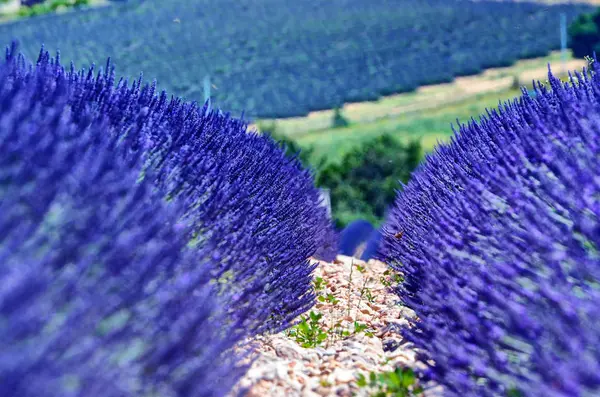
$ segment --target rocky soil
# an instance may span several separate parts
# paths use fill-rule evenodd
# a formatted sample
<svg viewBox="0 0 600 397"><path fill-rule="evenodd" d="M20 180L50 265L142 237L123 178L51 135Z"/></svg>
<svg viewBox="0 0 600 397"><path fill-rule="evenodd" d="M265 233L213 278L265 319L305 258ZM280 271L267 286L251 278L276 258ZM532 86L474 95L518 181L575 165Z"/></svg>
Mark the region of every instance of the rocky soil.
<svg viewBox="0 0 600 397"><path fill-rule="evenodd" d="M395 367L417 368L419 364L415 360L415 348L400 337L396 331L414 317L414 312L400 305L396 296L385 286L394 276L384 263L372 260L366 263L351 257L339 256L333 263L320 262L315 272L318 287L316 293L322 297L311 311L322 315L318 326L325 332L333 330L319 346L303 348L288 331L273 335L263 336L256 340L258 358L231 395L244 388L248 397L293 396L301 397L324 396L370 396L376 389L357 386L357 374L363 374L368 378L370 372L393 371ZM426 391L420 395L430 397L441 395L439 388L424 385Z"/></svg>

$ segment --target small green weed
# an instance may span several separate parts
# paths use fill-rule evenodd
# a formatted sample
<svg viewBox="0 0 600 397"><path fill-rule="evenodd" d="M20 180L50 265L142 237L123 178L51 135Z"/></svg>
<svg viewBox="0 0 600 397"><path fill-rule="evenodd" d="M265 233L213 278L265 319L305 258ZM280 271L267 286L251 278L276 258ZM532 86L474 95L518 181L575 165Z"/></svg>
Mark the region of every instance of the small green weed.
<svg viewBox="0 0 600 397"><path fill-rule="evenodd" d="M295 339L296 342L305 348L311 348L319 346L330 336L334 341L336 337L343 338L348 337L354 334L358 334L362 332L368 337L374 337L373 331L365 324L354 321L354 331L352 332L342 327L341 322L338 322L328 330L323 329L320 324L323 314L310 311L309 316L302 317L300 322L287 331L287 336Z"/></svg>
<svg viewBox="0 0 600 397"><path fill-rule="evenodd" d="M372 294L370 289L366 288L364 291L364 295L369 303L374 303L375 299L375 298Z"/></svg>
<svg viewBox="0 0 600 397"><path fill-rule="evenodd" d="M371 388L376 390L370 397L404 397L417 396L423 392L422 386L417 385L417 380L414 371L409 368L397 368L393 371L380 373L378 374L371 372L368 378L363 374L357 375L357 385L362 388Z"/></svg>
<svg viewBox="0 0 600 397"><path fill-rule="evenodd" d="M373 337L374 335L372 331L367 328L369 327L365 324L362 324L356 321L354 321L354 334L357 334L361 332L364 332L367 337Z"/></svg>
<svg viewBox="0 0 600 397"><path fill-rule="evenodd" d="M515 387L511 387L507 392L507 397L523 397L523 393L517 388Z"/></svg>
<svg viewBox="0 0 600 397"><path fill-rule="evenodd" d="M330 330L329 332L332 338L332 340L336 340L336 337L342 338L347 337L351 335L350 331L346 329L342 326L341 322L337 322Z"/></svg>
<svg viewBox="0 0 600 397"><path fill-rule="evenodd" d="M323 278L319 277L316 277L314 281L313 280L314 287L316 291L320 291L324 289L325 284Z"/></svg>
<svg viewBox="0 0 600 397"><path fill-rule="evenodd" d="M587 63L588 63L588 67L592 67L592 65L594 62L594 58L590 56L586 55L584 58Z"/></svg>
<svg viewBox="0 0 600 397"><path fill-rule="evenodd" d="M329 293L327 295L323 296L322 295L317 298L320 302L327 302L332 304L335 305L339 302L335 297L333 294Z"/></svg>
<svg viewBox="0 0 600 397"><path fill-rule="evenodd" d="M303 316L301 322L294 326L288 331L288 335L296 340L302 347L306 348L317 347L324 341L325 341L328 335L321 327L319 323L323 315L322 314L311 311L309 316Z"/></svg>
<svg viewBox="0 0 600 397"><path fill-rule="evenodd" d="M380 279L381 283L388 288L401 282L404 281L403 277L394 271L390 269L387 269L383 274L383 275Z"/></svg>

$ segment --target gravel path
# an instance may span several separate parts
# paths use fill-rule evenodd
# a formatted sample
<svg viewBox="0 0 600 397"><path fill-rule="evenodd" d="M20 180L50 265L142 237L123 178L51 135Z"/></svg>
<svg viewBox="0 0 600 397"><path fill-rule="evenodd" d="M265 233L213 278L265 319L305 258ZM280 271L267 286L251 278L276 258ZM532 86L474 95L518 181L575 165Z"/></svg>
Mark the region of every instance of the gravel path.
<svg viewBox="0 0 600 397"><path fill-rule="evenodd" d="M375 389L359 388L356 381L359 372L368 378L369 372L393 371L396 366L416 368L414 347L404 341L394 330L407 324L408 319L414 317L414 312L399 304L397 296L389 292L381 280L389 280L392 275L385 264L372 260L366 263L351 257L340 256L332 263L320 262L315 272L315 280L322 279L318 295L324 297L313 307L313 312L322 314L319 324L324 331L335 329L339 334L330 332L328 338L318 347L304 348L286 332L257 338L259 357L237 387L248 388L247 397L294 396L308 397L313 396L369 396ZM422 395L427 397L440 395L440 388L427 388ZM355 320L363 330L355 332ZM344 330L346 335L340 335Z"/></svg>

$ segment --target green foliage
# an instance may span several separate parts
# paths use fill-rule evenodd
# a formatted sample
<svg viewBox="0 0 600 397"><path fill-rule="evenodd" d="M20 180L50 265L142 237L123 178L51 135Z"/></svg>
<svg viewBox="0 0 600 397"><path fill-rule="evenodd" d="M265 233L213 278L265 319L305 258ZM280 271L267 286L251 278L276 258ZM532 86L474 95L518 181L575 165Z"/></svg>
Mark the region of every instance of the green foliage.
<svg viewBox="0 0 600 397"><path fill-rule="evenodd" d="M375 296L372 295L371 290L367 288L363 290L363 293L365 297L369 303L374 303L375 301ZM362 295L361 296L362 298Z"/></svg>
<svg viewBox="0 0 600 397"><path fill-rule="evenodd" d="M387 269L383 274L383 275L380 279L380 281L384 286L389 288L398 284L404 281L403 277L399 274L393 270L389 269Z"/></svg>
<svg viewBox="0 0 600 397"><path fill-rule="evenodd" d="M89 4L89 0L51 0L45 2L34 4L30 7L22 6L19 10L17 14L22 17L27 17L45 14L57 11L60 8L64 8L84 6Z"/></svg>
<svg viewBox="0 0 600 397"><path fill-rule="evenodd" d="M374 332L367 324L356 321L346 327L341 319L336 320L333 316L333 308L338 305L339 301L332 293L322 293L317 296L318 302L326 302L330 304L331 324L326 328L322 327L323 314L318 312L311 311L309 316L302 316L297 324L287 330L286 335L292 338L304 348L308 348L320 346L324 342L329 340L333 341L361 333L370 338L375 336ZM372 278L367 278L362 288L359 301L357 307L359 307L363 296L367 296L368 301L373 303L374 299L371 293L366 287L366 282L372 280ZM322 277L315 277L313 283L315 291L321 291L325 289L326 283ZM362 273L367 272L364 266L356 265L357 270ZM351 301L349 293L347 316L350 316Z"/></svg>
<svg viewBox="0 0 600 397"><path fill-rule="evenodd" d="M353 326L354 328L352 333L349 329L343 327L342 322L338 321L326 332L331 335L333 340L340 338L346 338L352 335L356 335L362 332L366 336L370 338L374 337L374 331L365 324L354 321Z"/></svg>
<svg viewBox="0 0 600 397"><path fill-rule="evenodd" d="M339 302L335 297L333 294L329 293L328 294L324 296L322 295L318 297L318 300L321 302L327 302L332 304L335 305Z"/></svg>
<svg viewBox="0 0 600 397"><path fill-rule="evenodd" d="M375 397L402 397L417 396L423 392L422 387L417 384L417 380L414 371L409 368L396 368L394 371L379 373L370 372L368 379L364 374L357 375L357 385L362 388L371 388L377 390L370 396Z"/></svg>
<svg viewBox="0 0 600 397"><path fill-rule="evenodd" d="M412 172L420 162L422 155L421 145L419 141L413 141L405 146L390 135L381 135L350 151L343 158L340 164L331 164L320 170L316 182L318 187L325 187L330 189L333 216L338 227L344 227L353 220L361 218L378 225L383 218L388 207L392 204L396 194L396 189L400 188L398 181L407 182Z"/></svg>
<svg viewBox="0 0 600 397"><path fill-rule="evenodd" d="M595 71L593 71L592 66L593 62L594 64L595 59L589 56L586 56L583 58L587 61L589 73L593 75L595 74Z"/></svg>
<svg viewBox="0 0 600 397"><path fill-rule="evenodd" d="M580 15L569 27L568 32L570 40L570 47L573 52L573 56L580 58L590 56L595 52L600 53L600 8L593 13Z"/></svg>
<svg viewBox="0 0 600 397"><path fill-rule="evenodd" d="M348 126L349 124L348 120L341 114L341 111L339 107L335 107L334 109L334 113L332 121L332 127L335 128L342 128Z"/></svg>
<svg viewBox="0 0 600 397"><path fill-rule="evenodd" d="M373 337L374 335L374 333L370 330L366 324L363 324L356 321L354 321L354 333L357 334L361 332L364 332L367 337Z"/></svg>
<svg viewBox="0 0 600 397"><path fill-rule="evenodd" d="M513 387L514 388L510 388L507 392L507 397L522 397L524 396L522 392L517 388Z"/></svg>
<svg viewBox="0 0 600 397"><path fill-rule="evenodd" d="M396 189L400 188L398 181L407 182L412 172L418 165L423 155L420 141L415 140L405 145L388 134L378 136L355 147L345 154L340 163L328 163L326 158L315 160L313 145L301 148L296 141L278 132L275 123L258 123L258 128L261 132L270 136L286 148L286 156L297 156L305 168L313 168L317 172L316 186L330 189L333 217L338 228L342 228L356 219L364 219L377 226L384 218L386 210L394 201Z"/></svg>
<svg viewBox="0 0 600 397"><path fill-rule="evenodd" d="M316 347L318 346L327 339L328 334L321 328L320 321L323 315L322 314L311 311L309 316L303 316L300 322L288 331L288 335L296 340L302 347L307 348Z"/></svg>
<svg viewBox="0 0 600 397"><path fill-rule="evenodd" d="M317 171L316 183L318 187L330 189L333 217L337 227L342 228L356 219L364 219L377 226L383 219L386 210L393 202L396 190L400 187L398 181L407 182L412 172L418 165L422 157L422 148L419 140L415 140L405 145L388 134L383 134L355 147L345 154L340 163L327 163L327 158L315 159L313 146L301 148L297 142L278 132L275 123L264 123L258 123L258 128L261 132L270 136L284 147L288 156L297 156L305 168L312 168Z"/></svg>
<svg viewBox="0 0 600 397"><path fill-rule="evenodd" d="M318 291L322 290L324 287L324 281L322 277L316 277L314 281L313 282L315 290Z"/></svg>

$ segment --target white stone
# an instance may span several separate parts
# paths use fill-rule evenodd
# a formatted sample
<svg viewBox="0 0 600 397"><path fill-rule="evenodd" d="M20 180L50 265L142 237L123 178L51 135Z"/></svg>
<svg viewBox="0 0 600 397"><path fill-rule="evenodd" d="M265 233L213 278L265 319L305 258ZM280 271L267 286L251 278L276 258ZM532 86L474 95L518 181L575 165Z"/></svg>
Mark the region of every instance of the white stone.
<svg viewBox="0 0 600 397"><path fill-rule="evenodd" d="M354 375L354 371L348 369L340 368L336 368L333 372L333 376L336 381L340 383L348 383L353 381L356 379Z"/></svg>
<svg viewBox="0 0 600 397"><path fill-rule="evenodd" d="M278 341L273 344L275 349L276 355L281 358L288 359L292 359L301 360L303 355L302 348L292 341Z"/></svg>
<svg viewBox="0 0 600 397"><path fill-rule="evenodd" d="M0 15L3 14L13 14L17 13L21 5L21 0L9 0L8 2L0 4Z"/></svg>

